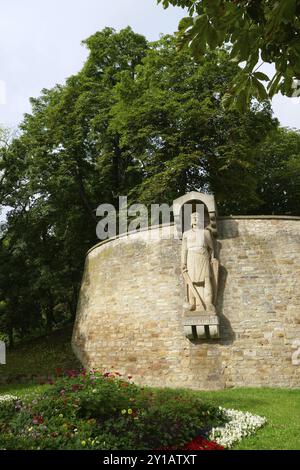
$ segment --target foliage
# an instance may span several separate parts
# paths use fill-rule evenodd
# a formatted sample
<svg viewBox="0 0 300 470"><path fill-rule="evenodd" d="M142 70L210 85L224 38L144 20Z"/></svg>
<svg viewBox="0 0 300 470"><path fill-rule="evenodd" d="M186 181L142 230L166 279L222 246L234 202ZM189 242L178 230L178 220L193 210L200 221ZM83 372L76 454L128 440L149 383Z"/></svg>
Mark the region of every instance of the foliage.
<svg viewBox="0 0 300 470"><path fill-rule="evenodd" d="M264 142L258 146L257 151L255 170L258 178L257 194L264 201L258 210L262 214L273 214L300 215L300 133L285 128L269 134Z"/></svg>
<svg viewBox="0 0 300 470"><path fill-rule="evenodd" d="M86 374L84 370L80 374L70 371L67 377L58 378L43 394L17 400L8 401L0 405L0 448L9 450L14 449L124 449L156 449L172 445L181 446L194 437L202 427L211 427L224 422L223 414L217 407L213 407L196 397L191 398L185 391L165 390L156 390L138 387L116 374L108 374L101 375L93 372Z"/></svg>
<svg viewBox="0 0 300 470"><path fill-rule="evenodd" d="M108 129L110 108L113 101L112 91L122 72L127 69L131 74L146 52L147 44L145 38L134 33L128 28L117 34L109 27L84 41L91 53L82 70L75 76L69 78L65 86L57 86L51 90L43 90L41 97L32 100L32 114L26 115L21 127L21 135L8 146L1 148L0 163L1 184L0 189L0 205L11 207L0 243L0 263L4 268L0 275L0 300L6 302L7 307L2 316L2 329L9 335L11 345L15 335L25 338L31 330L48 331L74 319L85 254L88 248L95 243L96 209L101 202L116 202L117 195L125 191L125 167L130 164L131 158L123 159L118 144L119 136Z"/></svg>
<svg viewBox="0 0 300 470"><path fill-rule="evenodd" d="M235 73L237 67L230 62L226 50L210 54L197 65L187 49L176 51L176 42L173 37L167 36L153 44L134 77L124 73L115 89L116 101L111 111L113 118L109 127L121 135L120 144L121 150L126 154L135 155L135 169L143 175L142 181L129 192L133 200L149 204L156 201L171 203L173 199L190 190L199 190L213 192L217 199L220 213L248 213L261 204L256 189L257 180L253 172L257 146L272 129L276 129L277 121L272 119L270 105L254 106L250 111L242 114L235 111L225 112L221 104L227 85Z"/></svg>
<svg viewBox="0 0 300 470"><path fill-rule="evenodd" d="M224 98L224 104L234 105L241 109L245 109L253 96L261 101L273 96L280 91L284 95L291 96L295 93L297 86L295 79L300 79L300 0L235 0L158 0L166 9L170 5L178 6L187 8L189 16L182 19L179 25L179 36L181 44L188 44L196 58L205 54L208 48L213 49L220 47L224 44L230 44L232 60L238 63L246 63L235 77ZM257 69L265 62L275 64L276 72L272 79ZM266 90L264 82L268 84Z"/></svg>

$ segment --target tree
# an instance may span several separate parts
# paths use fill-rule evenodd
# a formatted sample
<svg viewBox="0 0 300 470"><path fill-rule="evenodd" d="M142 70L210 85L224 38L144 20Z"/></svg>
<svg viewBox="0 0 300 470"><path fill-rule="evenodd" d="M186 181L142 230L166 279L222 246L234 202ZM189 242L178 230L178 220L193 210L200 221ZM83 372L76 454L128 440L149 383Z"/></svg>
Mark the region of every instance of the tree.
<svg viewBox="0 0 300 470"><path fill-rule="evenodd" d="M28 292L26 308L35 314L36 326L43 325L49 330L65 319L57 314L59 305L64 305L71 319L75 317L76 305L86 250L96 242L96 208L102 202L114 203L130 183L126 181L126 166L130 164L132 157L123 155L119 146L120 136L109 129L110 110L114 100L113 90L121 74L126 70L132 75L146 53L148 45L144 37L134 33L128 28L117 33L112 29L106 28L84 41L91 54L82 70L76 75L68 79L65 86L58 85L51 90L44 90L39 98L31 100L32 113L26 115L21 125L21 134L9 145L1 149L0 169L1 173L0 204L11 208L7 218L2 238L8 245L10 262L7 266L12 277L10 285L21 286L14 289L8 286L5 275L0 282L0 291L14 312L13 321L15 333L26 326L23 320L31 318L30 313L24 316L25 305L23 292ZM20 271L14 268L13 262L19 265ZM35 304L28 305L29 299L35 300ZM128 179L133 180L132 173Z"/></svg>
<svg viewBox="0 0 300 470"><path fill-rule="evenodd" d="M116 87L116 102L111 111L114 117L110 125L111 129L122 136L120 142L122 151L134 156L134 169L143 173L142 183L137 183L131 191L132 199L147 203L158 202L171 202L175 197L191 190L209 191L214 193L217 199L220 212L227 213L250 213L262 203L256 190L257 181L254 172L256 149L271 129L276 128L278 124L272 117L269 103L257 105L247 112L242 114L236 111L225 112L221 104L222 97L226 91L227 85L236 72L236 65L230 62L227 51L221 51L210 53L196 64L187 48L177 51L175 37L167 36L153 44L134 77L125 72Z"/></svg>
<svg viewBox="0 0 300 470"><path fill-rule="evenodd" d="M258 213L265 214L300 215L300 133L287 129L283 128L270 133L257 149L256 163L255 167L256 177L258 181L257 192L258 196L262 199L263 203L258 209Z"/></svg>
<svg viewBox="0 0 300 470"><path fill-rule="evenodd" d="M157 0L166 8L172 5L187 8L189 16L182 19L179 25L179 39L181 44L188 43L195 57L203 56L209 48L214 49L226 44L230 45L231 53L231 59L238 63L245 63L234 78L224 98L224 105L235 106L244 109L253 96L259 100L264 100L268 97L272 98L278 92L288 96L300 96L300 90L300 33L300 0ZM272 80L258 69L264 62L275 64L276 72ZM264 85L267 81L267 91Z"/></svg>

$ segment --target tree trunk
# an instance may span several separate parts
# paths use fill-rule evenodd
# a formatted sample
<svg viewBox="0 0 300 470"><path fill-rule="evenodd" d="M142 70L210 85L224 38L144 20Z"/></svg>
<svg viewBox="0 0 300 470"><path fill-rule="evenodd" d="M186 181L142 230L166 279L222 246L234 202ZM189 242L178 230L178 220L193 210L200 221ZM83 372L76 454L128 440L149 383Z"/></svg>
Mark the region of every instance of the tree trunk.
<svg viewBox="0 0 300 470"><path fill-rule="evenodd" d="M12 325L10 325L8 330L9 342L9 347L12 348L14 347L14 338L13 329Z"/></svg>
<svg viewBox="0 0 300 470"><path fill-rule="evenodd" d="M53 309L53 305L50 305L46 307L46 327L47 333L51 333L53 329L54 318Z"/></svg>

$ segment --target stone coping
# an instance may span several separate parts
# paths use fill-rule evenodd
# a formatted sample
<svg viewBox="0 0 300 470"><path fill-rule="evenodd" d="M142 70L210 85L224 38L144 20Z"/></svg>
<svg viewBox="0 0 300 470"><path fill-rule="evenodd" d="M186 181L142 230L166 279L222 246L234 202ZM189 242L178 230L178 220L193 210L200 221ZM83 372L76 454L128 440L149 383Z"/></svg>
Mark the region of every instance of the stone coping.
<svg viewBox="0 0 300 470"><path fill-rule="evenodd" d="M217 220L224 220L228 219L232 220L239 219L243 220L244 219L248 219L261 220L259 219L266 220L273 220L271 219L280 220L300 220L300 216L279 215L231 215L229 216L219 216L218 215Z"/></svg>
<svg viewBox="0 0 300 470"><path fill-rule="evenodd" d="M229 216L218 216L216 220L259 220L287 220L300 221L300 216L268 215L239 215L235 216L231 215ZM92 247L87 251L87 255L91 253L95 249L103 245L116 240L130 236L134 234L146 231L167 227L176 225L172 222L169 224L162 224L146 227L138 230L134 230L129 232L125 232L115 236L102 241L98 243Z"/></svg>
<svg viewBox="0 0 300 470"><path fill-rule="evenodd" d="M173 221L169 224L161 224L147 227L139 229L140 230L134 230L127 232L122 233L113 237L109 238L98 243L92 247L88 250L87 255L92 251L100 246L113 241L130 236L134 234L143 232L157 229L167 227L174 226L174 225Z"/></svg>

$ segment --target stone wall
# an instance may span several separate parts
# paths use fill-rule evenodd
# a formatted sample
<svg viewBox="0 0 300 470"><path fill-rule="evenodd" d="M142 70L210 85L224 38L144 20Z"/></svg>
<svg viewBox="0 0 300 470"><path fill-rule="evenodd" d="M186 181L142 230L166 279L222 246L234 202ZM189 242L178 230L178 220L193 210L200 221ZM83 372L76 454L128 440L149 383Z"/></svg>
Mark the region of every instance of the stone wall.
<svg viewBox="0 0 300 470"><path fill-rule="evenodd" d="M174 230L172 226L145 232L135 233L100 244L93 248L87 256L73 338L73 349L85 366L116 371L134 376L135 382L155 386L187 387L201 389L216 389L235 386L267 386L300 387L300 218L219 218L218 225L219 232L218 245L221 267L217 309L221 323L221 339L191 341L185 338L182 323L183 284L180 271L180 254L181 242L172 236L167 239L158 239L158 231Z"/></svg>

